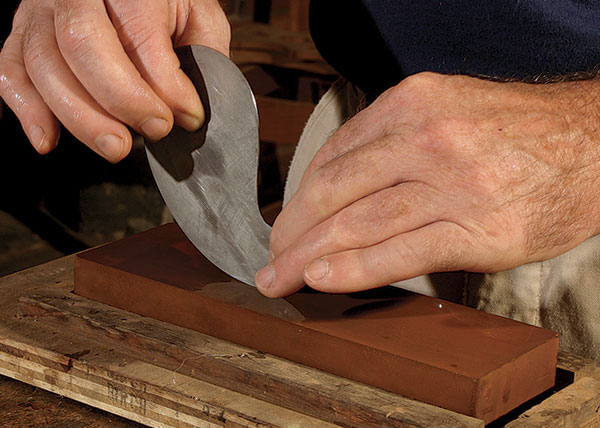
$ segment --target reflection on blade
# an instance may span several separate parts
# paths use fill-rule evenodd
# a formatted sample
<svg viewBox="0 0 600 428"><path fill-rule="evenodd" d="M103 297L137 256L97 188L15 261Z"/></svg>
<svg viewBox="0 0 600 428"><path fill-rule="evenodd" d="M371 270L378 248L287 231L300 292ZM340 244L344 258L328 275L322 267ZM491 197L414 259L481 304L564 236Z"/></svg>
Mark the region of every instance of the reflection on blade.
<svg viewBox="0 0 600 428"><path fill-rule="evenodd" d="M258 117L255 101L247 81L235 64L215 50L201 46L186 46L177 50L183 69L196 86L206 111L206 123L200 131L191 133L175 127L169 135L159 142L147 142L146 149L151 169L160 191L175 220L193 244L212 262L227 274L247 284L254 285L255 272L268 262L269 235L271 228L265 223L260 213L257 200L258 140Z"/></svg>

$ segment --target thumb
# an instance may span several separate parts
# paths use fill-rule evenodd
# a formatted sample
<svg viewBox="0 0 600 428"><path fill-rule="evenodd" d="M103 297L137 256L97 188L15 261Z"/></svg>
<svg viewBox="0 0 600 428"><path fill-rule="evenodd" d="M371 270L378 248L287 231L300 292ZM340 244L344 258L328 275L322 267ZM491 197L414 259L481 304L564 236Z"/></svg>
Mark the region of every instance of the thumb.
<svg viewBox="0 0 600 428"><path fill-rule="evenodd" d="M231 31L229 22L225 14L217 0L191 0L186 10L177 10L177 24L173 35L175 47L187 45L202 45L210 47L228 56L231 36Z"/></svg>

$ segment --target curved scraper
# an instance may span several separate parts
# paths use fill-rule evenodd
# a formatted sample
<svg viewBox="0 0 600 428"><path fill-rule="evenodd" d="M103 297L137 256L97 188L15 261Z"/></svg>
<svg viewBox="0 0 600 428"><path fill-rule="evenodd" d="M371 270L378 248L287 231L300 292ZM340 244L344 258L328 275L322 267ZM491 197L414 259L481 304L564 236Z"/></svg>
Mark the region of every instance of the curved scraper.
<svg viewBox="0 0 600 428"><path fill-rule="evenodd" d="M147 142L146 149L151 169L160 191L175 220L194 245L212 262L227 274L247 284L254 285L255 272L268 262L269 237L271 229L264 221L259 210L257 198L257 179L259 140L258 133L258 117L255 100L248 83L236 65L226 57L213 49L201 46L187 46L176 50L184 71L194 83L201 97L206 113L206 123L200 131L192 134L177 127L160 142Z"/></svg>

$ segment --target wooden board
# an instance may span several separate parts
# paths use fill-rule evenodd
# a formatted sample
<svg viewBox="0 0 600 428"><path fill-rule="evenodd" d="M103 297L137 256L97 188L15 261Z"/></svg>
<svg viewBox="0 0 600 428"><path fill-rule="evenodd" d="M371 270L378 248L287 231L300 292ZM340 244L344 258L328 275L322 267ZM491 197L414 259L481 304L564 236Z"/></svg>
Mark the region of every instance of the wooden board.
<svg viewBox="0 0 600 428"><path fill-rule="evenodd" d="M148 425L164 427L215 426L271 427L286 426L373 426L409 427L424 426L447 427L483 427L482 421L392 394L179 327L114 308L72 294L74 257L71 256L0 279L0 299L3 309L0 313L0 373ZM253 394L236 392L223 386L223 382L252 390ZM286 387L289 383L299 390L293 395ZM300 412L285 407L302 408Z"/></svg>
<svg viewBox="0 0 600 428"><path fill-rule="evenodd" d="M77 259L75 273L75 293L98 301L215 336L403 395L490 422L553 385L558 341L555 333L450 303L390 287L371 292L348 295L332 295L310 292L298 293L285 299L266 299L253 288L234 281L215 268L187 240L176 225L170 224L80 254Z"/></svg>
<svg viewBox="0 0 600 428"><path fill-rule="evenodd" d="M103 427L118 428L145 428L140 424L135 422L67 398L5 376L0 375L0 427L11 427L46 428L52 427L67 428L99 428Z"/></svg>
<svg viewBox="0 0 600 428"><path fill-rule="evenodd" d="M599 412L600 408L600 382L597 378L583 377L573 384L548 398L542 403L533 407L521 415L515 420L506 424L506 428L526 428L541 427L564 428L588 426L600 426Z"/></svg>
<svg viewBox="0 0 600 428"><path fill-rule="evenodd" d="M323 419L336 420L343 426L441 426L482 427L484 422L400 397L267 355L258 356L251 350L185 329L81 298L72 293L73 257L68 257L0 279L0 299L3 309L0 313L0 363L4 374L129 418L153 426L187 426L185 420L196 418L199 426L257 426L262 417L262 427L270 427L283 420L285 426L328 426ZM593 361L560 352L558 360L562 389L548 398L530 405L495 426L542 427L600 427L598 412L600 397L590 379L599 380L598 368ZM322 408L314 407L305 413L322 414L320 419L295 419L303 416L277 406L249 408L234 418L236 425L227 418L236 411L216 405L219 396L228 394L228 388L210 389L202 406L197 406L197 392L194 388L175 395L175 400L160 400L167 387L180 379L205 381L226 371L238 373L240 383L250 380L254 384L262 377L265 386L263 397L278 396L278 382L289 382L300 386L299 396L309 391L322 397ZM109 372L111 376L86 377L92 381L92 388L78 388L78 379L63 380L69 366L73 377L80 378L82 373ZM162 412L144 414L143 407L131 405L143 397L150 406L167 403ZM0 425L10 425L14 420L4 418L0 414ZM149 389L160 390L160 395L142 394ZM141 364L142 370L127 370L132 365ZM238 396L244 403L246 393ZM168 412L177 417L167 419ZM249 421L239 424L240 417ZM261 404L264 400L246 402ZM281 398L280 404L291 398ZM33 365L36 370L26 370Z"/></svg>

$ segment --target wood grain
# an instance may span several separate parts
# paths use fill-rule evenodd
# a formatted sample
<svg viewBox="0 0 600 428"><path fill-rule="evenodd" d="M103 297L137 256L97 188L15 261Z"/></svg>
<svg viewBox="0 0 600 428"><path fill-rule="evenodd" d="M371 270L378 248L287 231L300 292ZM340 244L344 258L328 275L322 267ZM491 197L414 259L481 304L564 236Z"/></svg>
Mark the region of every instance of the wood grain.
<svg viewBox="0 0 600 428"><path fill-rule="evenodd" d="M72 295L73 257L68 257L0 279L0 299L3 309L0 313L0 374L7 376L138 422L155 427L203 427L232 426L242 427L335 426L326 422L179 373L176 367L168 369L140 360L134 352L117 350L112 344L104 345L90 340L76 331L46 327L33 318L18 316L18 301L21 296L38 294L44 291L67 300Z"/></svg>
<svg viewBox="0 0 600 428"><path fill-rule="evenodd" d="M179 327L136 315L75 296L68 296L67 300L59 296L41 296L21 297L20 314L56 329L74 331L96 341L111 345L123 352L127 351L158 366L239 391L257 398L283 405L304 413L346 426L456 426L482 426L481 421L418 402L286 361L281 359Z"/></svg>
<svg viewBox="0 0 600 428"><path fill-rule="evenodd" d="M0 376L0 427L17 427L40 428L54 427L67 428L144 428L141 424L121 418L115 415L81 403L62 396L4 376Z"/></svg>
<svg viewBox="0 0 600 428"><path fill-rule="evenodd" d="M0 279L0 301L4 309L0 313L0 365L4 374L126 417L153 426L190 426L189 421L194 420L198 426L259 426L298 426L329 426L321 419L312 419L260 400L246 401L245 394L227 395L232 392L203 381L206 377L203 366L216 373L222 369L209 368L220 365L237 366L241 374L255 372L257 376L266 371L281 379L311 386L325 398L330 395L340 402L357 402L358 417L347 419L340 426L367 426L358 422L369 414L369 405L373 408L373 415L385 413L381 426L440 426L483 427L481 421L400 397L267 355L253 354L251 350L185 329L80 298L72 293L73 257L71 256ZM600 426L598 416L592 414L594 400L598 400L597 383L587 380L598 372L595 362L560 352L559 363L561 369L571 372L576 383L563 389L572 398L566 399L564 394L552 396L530 409L510 426L583 426L593 428ZM223 394L248 405L228 413L220 398ZM329 420L339 419L344 410L330 401ZM205 392L206 406L197 406L198 392ZM158 412L143 412L144 401L153 409L164 408Z"/></svg>
<svg viewBox="0 0 600 428"><path fill-rule="evenodd" d="M554 385L558 341L556 333L441 300L390 287L355 294L335 295L303 291L283 299L267 299L254 288L243 285L219 271L195 249L175 224L168 224L78 255L75 270L75 292L81 296L198 331L369 385L490 422Z"/></svg>
<svg viewBox="0 0 600 428"><path fill-rule="evenodd" d="M542 427L565 428L588 426L599 423L600 395L600 380L588 377L583 377L545 400L541 403L520 415L517 419L507 424L505 428L525 428Z"/></svg>
<svg viewBox="0 0 600 428"><path fill-rule="evenodd" d="M74 257L70 256L5 278L0 278L0 300L4 308L0 313L0 362L3 374L151 426L258 426L265 427L288 426L334 426L333 421L339 421L342 426L446 426L483 427L482 421L401 397L267 355L258 354L246 348L178 327L110 307L78 297L72 293ZM204 367L214 370L213 375L221 371L238 372L240 384L272 373L272 377L264 381L266 389L259 394L278 405L204 381L207 377ZM324 420L282 407L296 405L279 394L283 382L301 386L319 400L313 407L313 413L324 414ZM36 315L32 307L43 309ZM54 308L45 306L61 301ZM21 298L21 311L17 310Z"/></svg>

